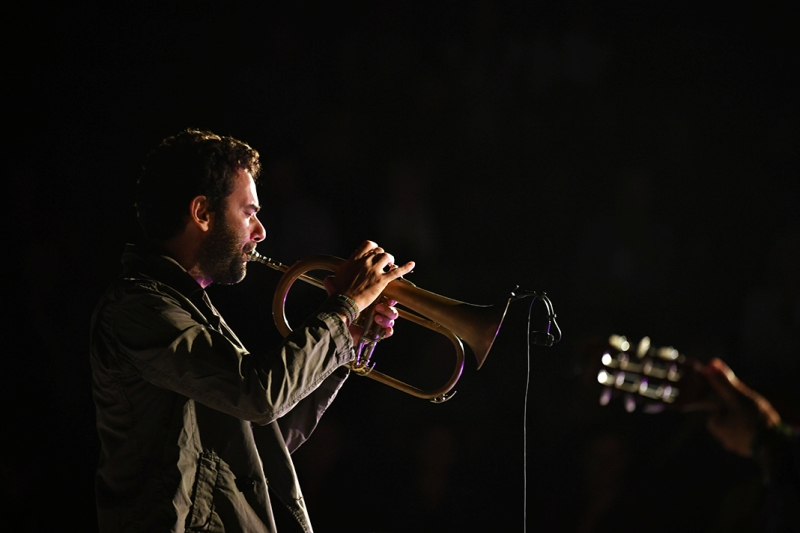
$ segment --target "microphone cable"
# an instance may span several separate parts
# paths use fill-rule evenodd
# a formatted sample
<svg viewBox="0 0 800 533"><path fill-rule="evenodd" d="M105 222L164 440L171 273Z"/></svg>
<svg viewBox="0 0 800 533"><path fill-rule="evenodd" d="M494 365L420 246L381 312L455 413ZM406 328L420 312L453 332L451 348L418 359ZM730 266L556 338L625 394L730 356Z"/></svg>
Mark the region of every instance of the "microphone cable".
<svg viewBox="0 0 800 533"><path fill-rule="evenodd" d="M524 393L523 426L523 533L527 532L527 419L528 399L530 386L531 364L531 342L539 346L550 347L561 340L562 332L556 321L556 315L551 301L544 292L526 291L521 294L511 293L512 301L532 296L528 311L526 343L527 369ZM543 332L531 331L533 305L537 300L541 300L545 306L548 317L547 329ZM553 326L557 335L550 333Z"/></svg>

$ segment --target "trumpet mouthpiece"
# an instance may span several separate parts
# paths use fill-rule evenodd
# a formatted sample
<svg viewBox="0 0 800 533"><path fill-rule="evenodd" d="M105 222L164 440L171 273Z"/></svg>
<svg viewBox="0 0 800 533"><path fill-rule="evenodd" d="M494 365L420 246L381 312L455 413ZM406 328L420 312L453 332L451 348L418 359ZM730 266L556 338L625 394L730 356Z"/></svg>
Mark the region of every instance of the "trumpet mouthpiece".
<svg viewBox="0 0 800 533"><path fill-rule="evenodd" d="M260 254L254 249L247 254L248 261L253 261L262 262L269 261L269 259L265 257Z"/></svg>

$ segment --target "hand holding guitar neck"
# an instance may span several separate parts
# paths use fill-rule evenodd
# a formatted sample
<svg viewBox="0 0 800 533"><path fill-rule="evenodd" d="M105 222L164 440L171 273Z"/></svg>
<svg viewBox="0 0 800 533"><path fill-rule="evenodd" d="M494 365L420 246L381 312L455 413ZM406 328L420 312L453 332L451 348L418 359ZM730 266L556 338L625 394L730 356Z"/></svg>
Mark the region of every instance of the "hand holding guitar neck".
<svg viewBox="0 0 800 533"><path fill-rule="evenodd" d="M624 336L612 335L600 358L601 365L596 379L604 388L599 402L606 406L614 396L623 396L626 410L632 412L641 404L644 412L653 413L669 408L684 411L706 411L710 412L707 424L709 431L727 450L745 457L752 457L758 434L781 425L781 417L767 399L741 382L722 360L715 358L706 365L685 356L671 347L654 348L645 336L634 349Z"/></svg>
<svg viewBox="0 0 800 533"><path fill-rule="evenodd" d="M716 405L708 419L707 425L710 432L727 450L745 457L752 457L755 437L763 430L773 428L782 422L779 414L765 398L741 382L724 362L719 359L714 359L703 369L703 374L707 379L717 399Z"/></svg>

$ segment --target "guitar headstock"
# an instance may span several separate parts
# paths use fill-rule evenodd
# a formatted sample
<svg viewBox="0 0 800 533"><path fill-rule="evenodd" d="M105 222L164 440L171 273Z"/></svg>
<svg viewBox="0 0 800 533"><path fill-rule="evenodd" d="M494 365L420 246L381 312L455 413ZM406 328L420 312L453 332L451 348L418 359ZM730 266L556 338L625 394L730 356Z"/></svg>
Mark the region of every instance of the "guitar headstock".
<svg viewBox="0 0 800 533"><path fill-rule="evenodd" d="M702 365L697 361L688 358L671 346L656 347L651 344L649 337L643 337L635 347L624 336L612 335L600 358L601 365L597 373L597 381L602 387L600 403L606 406L614 396L622 396L626 410L632 412L640 404L644 412L653 413L662 411L667 408L686 409L702 400L707 394L707 384L701 373Z"/></svg>

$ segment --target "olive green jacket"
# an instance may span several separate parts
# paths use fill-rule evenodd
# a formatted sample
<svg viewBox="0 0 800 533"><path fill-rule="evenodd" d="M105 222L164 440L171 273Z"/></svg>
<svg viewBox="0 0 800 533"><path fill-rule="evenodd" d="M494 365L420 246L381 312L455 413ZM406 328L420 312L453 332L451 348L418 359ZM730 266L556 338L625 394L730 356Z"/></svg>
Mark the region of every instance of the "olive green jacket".
<svg viewBox="0 0 800 533"><path fill-rule="evenodd" d="M272 353L250 354L222 319L199 284L174 260L129 246L123 257L124 272L99 301L92 318L90 348L94 396L101 451L96 479L96 493L100 531L153 533L193 531L228 532L275 532L271 495L284 503L304 531L312 531L290 454L307 438L349 374L345 365L353 359L352 338L339 318L322 310L305 322Z"/></svg>

